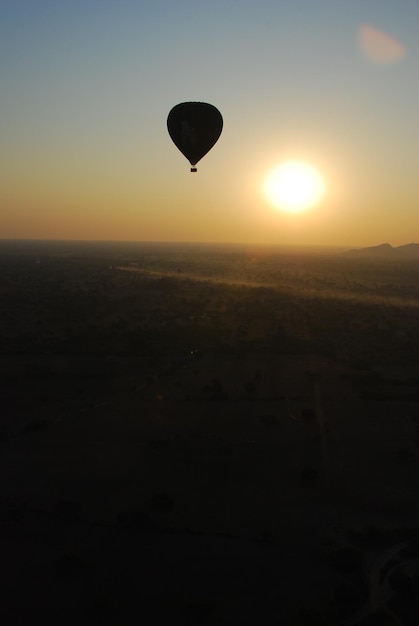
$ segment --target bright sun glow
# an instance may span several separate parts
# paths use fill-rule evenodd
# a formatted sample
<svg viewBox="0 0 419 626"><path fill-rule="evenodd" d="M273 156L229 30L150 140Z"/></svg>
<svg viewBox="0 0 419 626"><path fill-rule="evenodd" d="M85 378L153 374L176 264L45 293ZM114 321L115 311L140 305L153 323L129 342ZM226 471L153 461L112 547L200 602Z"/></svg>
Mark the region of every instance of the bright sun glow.
<svg viewBox="0 0 419 626"><path fill-rule="evenodd" d="M269 201L275 206L284 211L290 213L296 213L304 211L312 207L319 202L324 192L324 184L321 176L314 168L307 164L302 162L288 162L279 166L270 172L264 183L264 192Z"/></svg>

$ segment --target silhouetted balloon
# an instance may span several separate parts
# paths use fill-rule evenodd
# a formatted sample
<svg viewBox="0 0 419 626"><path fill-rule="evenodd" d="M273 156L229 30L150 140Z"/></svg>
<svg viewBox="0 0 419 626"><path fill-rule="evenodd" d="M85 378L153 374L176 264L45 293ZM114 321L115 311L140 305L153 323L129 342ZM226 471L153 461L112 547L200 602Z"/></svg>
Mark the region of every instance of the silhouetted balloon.
<svg viewBox="0 0 419 626"><path fill-rule="evenodd" d="M192 166L190 172L196 172L195 166L198 162L214 145L218 139L222 131L223 125L223 119L221 114L216 107L208 103L196 102L185 102L179 104L172 108L168 116L167 125L170 136L177 147L188 160Z"/></svg>

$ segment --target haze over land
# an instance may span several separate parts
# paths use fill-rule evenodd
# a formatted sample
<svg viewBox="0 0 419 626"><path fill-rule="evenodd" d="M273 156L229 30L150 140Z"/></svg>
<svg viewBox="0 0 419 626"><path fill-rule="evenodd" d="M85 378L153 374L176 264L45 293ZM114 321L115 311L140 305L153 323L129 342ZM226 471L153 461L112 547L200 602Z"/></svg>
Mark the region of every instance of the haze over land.
<svg viewBox="0 0 419 626"><path fill-rule="evenodd" d="M419 438L419 269L416 259L353 256L346 250L307 250L285 247L160 243L0 241L0 392L3 412L0 427L0 510L3 598L0 617L9 624L11 615L23 626L39 617L62 624L125 624L161 622L257 625L261 623L338 626L344 621L364 625L377 606L384 616L390 611L409 626L415 626L419 591L417 471Z"/></svg>

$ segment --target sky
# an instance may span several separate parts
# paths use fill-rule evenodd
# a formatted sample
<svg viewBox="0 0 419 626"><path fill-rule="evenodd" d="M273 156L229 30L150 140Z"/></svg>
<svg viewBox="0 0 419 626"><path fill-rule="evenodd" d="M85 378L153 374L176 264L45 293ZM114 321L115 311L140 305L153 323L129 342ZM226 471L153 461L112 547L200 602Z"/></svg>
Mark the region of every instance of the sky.
<svg viewBox="0 0 419 626"><path fill-rule="evenodd" d="M221 242L349 246L376 245L386 241L396 246L419 240L419 4L418 0L129 0L0 0L0 239L57 239ZM224 116L223 133L215 146L198 164L198 172L191 175L189 163L170 140L165 122L172 107L183 101L200 101L214 104ZM296 160L308 163L321 174L326 192L315 207L297 214L284 213L268 201L262 187L270 170L283 163Z"/></svg>

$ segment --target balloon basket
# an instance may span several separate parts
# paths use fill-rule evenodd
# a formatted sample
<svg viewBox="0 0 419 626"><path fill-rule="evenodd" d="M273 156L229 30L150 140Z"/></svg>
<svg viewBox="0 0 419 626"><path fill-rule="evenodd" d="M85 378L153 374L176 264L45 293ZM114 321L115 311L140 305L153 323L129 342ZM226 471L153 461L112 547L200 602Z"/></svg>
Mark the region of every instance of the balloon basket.
<svg viewBox="0 0 419 626"><path fill-rule="evenodd" d="M190 171L193 173L197 172L197 168L195 167L191 167Z"/></svg>

